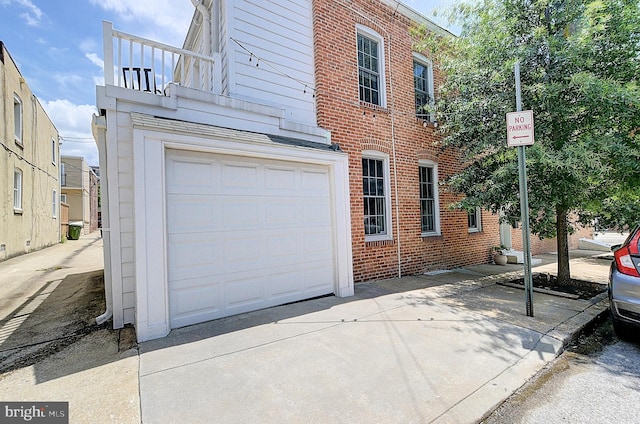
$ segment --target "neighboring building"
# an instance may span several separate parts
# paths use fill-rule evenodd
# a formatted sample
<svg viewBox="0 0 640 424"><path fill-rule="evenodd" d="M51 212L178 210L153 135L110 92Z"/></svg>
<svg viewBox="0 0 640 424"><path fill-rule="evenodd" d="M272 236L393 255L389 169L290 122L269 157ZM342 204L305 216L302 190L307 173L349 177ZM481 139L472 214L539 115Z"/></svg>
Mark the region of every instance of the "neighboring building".
<svg viewBox="0 0 640 424"><path fill-rule="evenodd" d="M59 172L59 133L28 86L4 44L0 40L0 132L0 260L37 250L58 243L61 239L59 215L60 195Z"/></svg>
<svg viewBox="0 0 640 424"><path fill-rule="evenodd" d="M82 222L83 234L88 234L98 229L98 178L91 167L89 167L83 157L67 156L61 156L61 201L69 205L69 223Z"/></svg>
<svg viewBox="0 0 640 424"><path fill-rule="evenodd" d="M102 210L107 310L99 321L112 317L115 329L132 322L141 341L166 335L172 328L324 294L353 295L355 282L489 262L491 247L500 244L501 236L497 217L479 210L472 213L448 208L457 199L438 185L462 166L454 151L441 152L434 144L440 139L426 105L432 102L442 77L433 71L437 58L414 50L410 27L421 24L445 36L453 36L416 12L395 0L307 1L265 0L259 10L248 0L193 0L197 7L183 49L160 45L113 29L110 23L103 23L105 54L105 86L97 88L97 105L102 114L94 118L94 134L100 153Z"/></svg>

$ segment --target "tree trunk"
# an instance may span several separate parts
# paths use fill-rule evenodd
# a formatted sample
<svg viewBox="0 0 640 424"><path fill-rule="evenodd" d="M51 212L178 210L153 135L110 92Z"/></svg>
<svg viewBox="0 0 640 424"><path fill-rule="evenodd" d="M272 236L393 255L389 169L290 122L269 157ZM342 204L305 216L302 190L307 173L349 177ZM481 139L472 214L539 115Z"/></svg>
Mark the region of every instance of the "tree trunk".
<svg viewBox="0 0 640 424"><path fill-rule="evenodd" d="M558 260L557 269L557 279L559 284L570 285L571 281L569 261L568 236L567 225L567 209L559 205L556 209L556 223L557 245Z"/></svg>

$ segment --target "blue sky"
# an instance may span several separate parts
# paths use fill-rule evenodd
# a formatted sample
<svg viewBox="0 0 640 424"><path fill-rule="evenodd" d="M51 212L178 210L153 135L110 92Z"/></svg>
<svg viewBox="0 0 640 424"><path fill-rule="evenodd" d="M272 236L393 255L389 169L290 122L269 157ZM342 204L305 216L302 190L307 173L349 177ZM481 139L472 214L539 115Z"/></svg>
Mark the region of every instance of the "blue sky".
<svg viewBox="0 0 640 424"><path fill-rule="evenodd" d="M54 123L63 139L62 155L83 156L90 165L98 165L98 155L91 133L91 117L95 110L95 85L103 85L102 20L111 21L116 29L175 46L182 46L194 9L190 0L0 0L0 38L5 44L31 89L38 98ZM448 0L407 0L403 3L429 17L434 7Z"/></svg>

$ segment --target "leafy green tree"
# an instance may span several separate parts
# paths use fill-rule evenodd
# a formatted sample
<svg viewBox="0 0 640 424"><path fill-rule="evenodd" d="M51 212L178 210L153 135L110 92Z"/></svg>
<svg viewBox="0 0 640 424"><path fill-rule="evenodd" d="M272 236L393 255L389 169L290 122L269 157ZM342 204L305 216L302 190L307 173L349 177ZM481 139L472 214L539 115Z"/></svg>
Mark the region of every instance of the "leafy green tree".
<svg viewBox="0 0 640 424"><path fill-rule="evenodd" d="M559 282L570 284L568 237L578 223L593 223L597 217L605 225L627 224L640 219L640 94L638 86L640 67L640 0L478 0L467 4L458 4L450 14L461 31L460 37L445 38L423 31L419 49L433 51L445 79L437 95L435 110L443 135L443 146L460 152L465 168L446 183L450 189L463 195L458 207L470 209L479 206L500 214L512 224L520 220L517 149L506 145L505 113L515 111L514 63L520 61L523 110L534 110L535 144L526 149L531 231L543 238L557 237Z"/></svg>

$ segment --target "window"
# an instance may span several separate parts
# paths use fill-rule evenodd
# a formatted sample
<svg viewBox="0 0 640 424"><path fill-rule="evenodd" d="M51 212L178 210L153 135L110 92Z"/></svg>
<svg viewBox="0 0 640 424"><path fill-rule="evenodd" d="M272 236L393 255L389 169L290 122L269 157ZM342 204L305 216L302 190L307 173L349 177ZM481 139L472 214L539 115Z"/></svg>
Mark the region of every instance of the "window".
<svg viewBox="0 0 640 424"><path fill-rule="evenodd" d="M390 239L390 201L388 171L388 158L384 155L378 152L368 152L363 155L362 164L363 186L364 219L365 237L369 240L373 240Z"/></svg>
<svg viewBox="0 0 640 424"><path fill-rule="evenodd" d="M14 171L14 212L18 213L22 213L22 195L23 175L21 170L16 168Z"/></svg>
<svg viewBox="0 0 640 424"><path fill-rule="evenodd" d="M468 212L468 231L471 232L477 232L481 231L481 209L477 207L474 211Z"/></svg>
<svg viewBox="0 0 640 424"><path fill-rule="evenodd" d="M413 64L414 72L415 104L417 117L427 120L432 120L432 115L429 110L434 102L433 79L433 70L431 62L423 56L421 55L414 54L414 60Z"/></svg>
<svg viewBox="0 0 640 424"><path fill-rule="evenodd" d="M55 165L56 165L57 161L57 147L56 140L52 138L52 142L51 144L52 148L51 153L52 151L52 164Z"/></svg>
<svg viewBox="0 0 640 424"><path fill-rule="evenodd" d="M60 166L60 176L61 186L66 186L66 177L65 168L65 164L63 161Z"/></svg>
<svg viewBox="0 0 640 424"><path fill-rule="evenodd" d="M20 97L16 94L14 94L14 139L17 144L22 145L23 143L22 139L23 127L22 129L23 123L23 112L22 103Z"/></svg>
<svg viewBox="0 0 640 424"><path fill-rule="evenodd" d="M431 162L424 161L420 164L419 169L420 198L421 228L422 235L440 235L440 230L439 208L438 193L438 186L437 165Z"/></svg>
<svg viewBox="0 0 640 424"><path fill-rule="evenodd" d="M57 218L57 192L54 188L54 190L52 190L52 216L53 218Z"/></svg>
<svg viewBox="0 0 640 424"><path fill-rule="evenodd" d="M60 198L61 203L67 203L67 194L62 194L61 193Z"/></svg>
<svg viewBox="0 0 640 424"><path fill-rule="evenodd" d="M382 44L382 38L378 34L371 30L363 27L359 27L357 37L358 62L359 80L359 97L360 101L380 106L384 106L384 66Z"/></svg>

